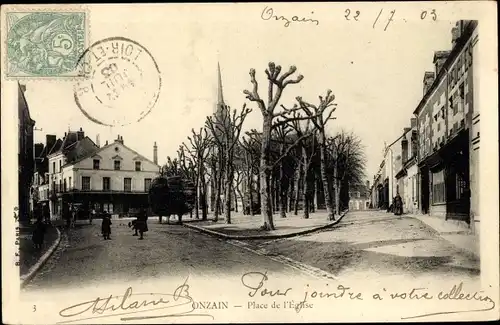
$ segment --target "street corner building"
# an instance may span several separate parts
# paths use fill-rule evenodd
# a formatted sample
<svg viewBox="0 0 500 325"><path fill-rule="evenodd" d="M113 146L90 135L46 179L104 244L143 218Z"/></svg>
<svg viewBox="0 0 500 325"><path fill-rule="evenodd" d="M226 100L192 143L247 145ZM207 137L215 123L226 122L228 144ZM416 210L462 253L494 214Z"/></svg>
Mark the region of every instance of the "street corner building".
<svg viewBox="0 0 500 325"><path fill-rule="evenodd" d="M70 205L75 205L85 218L93 208L98 214L106 211L114 217L121 217L133 214L139 209L148 207L148 193L152 180L159 175L160 167L157 163L157 147L155 142L153 148L154 162L148 159L125 145L123 137L119 135L114 141L101 147L85 135L81 127L79 131L65 133L64 138L55 140L46 158L48 164L47 183L49 196L51 219L60 219L69 214ZM47 141L52 141L56 136L47 136Z"/></svg>
<svg viewBox="0 0 500 325"><path fill-rule="evenodd" d="M480 99L478 95L479 87L477 65L478 21L462 20L456 23L451 32L451 50L434 52L433 62L435 67L434 71L425 71L423 79L423 97L413 112L414 117L410 119L410 127L403 127L403 134L384 148L384 156L371 188L371 200L373 207L390 210L394 198L398 193L403 201L405 213L429 215L468 229L477 234L479 230L479 159L480 137Z"/></svg>
<svg viewBox="0 0 500 325"><path fill-rule="evenodd" d="M31 118L28 104L25 96L26 86L18 83L18 94L17 98L18 112L18 137L19 141L18 148L18 182L19 220L22 225L29 223L31 216L31 191L33 179L33 174L35 169L34 152L34 133L35 121Z"/></svg>

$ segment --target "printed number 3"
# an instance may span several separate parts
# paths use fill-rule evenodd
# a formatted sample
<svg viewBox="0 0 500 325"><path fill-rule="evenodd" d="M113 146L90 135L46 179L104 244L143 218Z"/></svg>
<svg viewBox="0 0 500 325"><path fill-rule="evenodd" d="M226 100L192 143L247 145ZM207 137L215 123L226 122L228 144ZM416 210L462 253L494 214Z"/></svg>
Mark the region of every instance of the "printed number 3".
<svg viewBox="0 0 500 325"><path fill-rule="evenodd" d="M36 312L36 305L33 305L33 312Z"/></svg>

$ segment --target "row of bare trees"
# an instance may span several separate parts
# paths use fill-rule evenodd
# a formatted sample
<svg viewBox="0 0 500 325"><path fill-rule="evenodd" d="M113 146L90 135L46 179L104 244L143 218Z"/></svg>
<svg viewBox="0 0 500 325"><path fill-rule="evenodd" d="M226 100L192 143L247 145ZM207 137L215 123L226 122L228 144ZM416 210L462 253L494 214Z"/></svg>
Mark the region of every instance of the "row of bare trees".
<svg viewBox="0 0 500 325"><path fill-rule="evenodd" d="M232 110L229 106L221 105L213 116L208 117L204 126L197 131L192 130L192 135L179 147L176 158L168 157L162 174L181 174L192 181L198 190L194 216L199 219L199 209L205 221L208 217L208 199L216 222L222 212L227 223L231 223L231 212L233 205L236 210L238 198L243 202L243 213L251 215L261 213L263 222L262 230L275 230L273 215L277 210L283 219L289 211L297 215L301 201L304 219L309 217L309 212L321 206L325 208L329 219L333 220L346 205L349 184L363 182L365 160L361 143L356 136L342 131L332 137L327 134L326 127L336 109L335 98L331 90L327 90L325 96L319 96L316 104L297 96L295 104L288 108L280 102L284 89L303 80L303 75L294 76L297 69L293 66L283 73L281 66L270 63L265 71L268 83L266 99L261 97L255 70L250 70L251 90L244 90L247 100L256 104L262 115L262 131L251 130L242 135L243 123L252 110L245 105L239 110ZM209 198L207 193L209 186L212 194Z"/></svg>

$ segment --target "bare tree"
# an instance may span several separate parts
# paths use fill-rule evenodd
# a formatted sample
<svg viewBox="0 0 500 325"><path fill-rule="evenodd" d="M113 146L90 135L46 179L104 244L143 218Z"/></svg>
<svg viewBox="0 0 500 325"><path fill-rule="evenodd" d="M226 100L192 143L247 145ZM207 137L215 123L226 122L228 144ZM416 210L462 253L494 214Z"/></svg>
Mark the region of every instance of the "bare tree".
<svg viewBox="0 0 500 325"><path fill-rule="evenodd" d="M316 130L313 128L310 120L306 120L305 126L302 126L300 121L294 119L290 124L299 137L306 137L299 143L299 149L301 153L297 162L304 172L303 185L303 217L308 220L311 203L309 184L311 171L311 164L316 152ZM305 142L310 139L309 143Z"/></svg>
<svg viewBox="0 0 500 325"><path fill-rule="evenodd" d="M366 160L361 142L361 141L355 134L346 132L342 130L341 132L332 137L327 140L328 149L332 164L332 168L336 171L334 181L338 190L335 194L336 206L337 215L340 211L341 201L340 194L343 184L349 185L350 184L362 184L365 173Z"/></svg>
<svg viewBox="0 0 500 325"><path fill-rule="evenodd" d="M240 112L233 110L232 114L229 106L222 105L221 114L217 114L213 117L208 117L206 123L207 128L211 130L214 135L214 139L218 147L222 152L222 158L225 163L224 192L224 211L226 223L231 223L231 198L233 189L234 167L234 149L238 141L245 118L252 110L244 104Z"/></svg>
<svg viewBox="0 0 500 325"><path fill-rule="evenodd" d="M325 127L329 120L333 119L332 114L336 111L336 106L333 102L335 98L331 90L328 90L326 96L327 97L319 96L319 105L316 106L305 101L300 97L296 98L299 103L299 106L303 108L306 113L311 119L318 132L318 139L320 151L320 167L325 197L325 201L327 210L328 218L331 220L335 220L335 215L334 215L330 185L326 171L326 157L327 153ZM330 109L325 118L324 114L327 110ZM339 190L335 185L335 194Z"/></svg>
<svg viewBox="0 0 500 325"><path fill-rule="evenodd" d="M249 215L253 216L255 211L253 210L254 206L254 176L258 168L259 160L259 156L260 150L257 148L261 146L258 139L259 136L256 131L254 132L247 132L247 136L243 138L240 142L240 147L242 150L244 167L244 172L246 179L246 188L248 196L248 204L246 199L244 199L245 203L248 207L248 211ZM260 201L257 199L260 206Z"/></svg>
<svg viewBox="0 0 500 325"><path fill-rule="evenodd" d="M255 69L250 69L250 76L253 87L252 91L244 90L247 99L258 104L263 118L262 137L262 141L260 159L260 180L261 186L260 190L261 198L261 212L263 219L262 229L267 230L275 230L270 198L270 177L273 167L270 160L271 142L271 133L273 128L278 127L281 123L286 124L290 114L294 111L299 111L299 107L289 110L285 110L281 112L274 112L278 105L283 92L286 87L291 84L298 84L303 78L302 74L293 79L288 78L296 72L296 67L292 65L287 72L281 74L281 66L277 66L271 61L265 71L268 81L268 97L267 104L260 96L258 90L258 83L256 79ZM275 118L283 118L282 122L273 123Z"/></svg>
<svg viewBox="0 0 500 325"><path fill-rule="evenodd" d="M195 216L197 220L199 217L199 205L201 205L202 215L202 220L207 220L208 215L207 206L206 180L205 175L206 171L205 162L209 154L209 148L212 143L205 127L200 129L198 133L192 128L192 136L187 138L191 146L189 146L185 143L182 144L186 150L190 155L194 163L196 171L196 178L195 182L197 197L195 204Z"/></svg>

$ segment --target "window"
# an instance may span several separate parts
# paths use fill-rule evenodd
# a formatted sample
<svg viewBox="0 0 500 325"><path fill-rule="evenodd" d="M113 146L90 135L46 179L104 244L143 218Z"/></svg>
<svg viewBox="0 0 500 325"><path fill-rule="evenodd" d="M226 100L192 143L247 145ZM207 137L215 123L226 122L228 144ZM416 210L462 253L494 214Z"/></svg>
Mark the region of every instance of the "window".
<svg viewBox="0 0 500 325"><path fill-rule="evenodd" d="M105 191L109 191L110 189L110 178L108 177L103 177L103 190Z"/></svg>
<svg viewBox="0 0 500 325"><path fill-rule="evenodd" d="M68 182L68 186L70 190L72 187L72 177L69 177Z"/></svg>
<svg viewBox="0 0 500 325"><path fill-rule="evenodd" d="M135 164L135 170L137 171L141 171L141 163L140 161L136 161Z"/></svg>
<svg viewBox="0 0 500 325"><path fill-rule="evenodd" d="M145 192L149 191L149 188L150 190L152 180L150 178L146 178L144 181L144 190Z"/></svg>
<svg viewBox="0 0 500 325"><path fill-rule="evenodd" d="M467 185L467 184L465 180L460 174L456 174L456 199L459 200L463 198L464 198L465 194L464 195Z"/></svg>
<svg viewBox="0 0 500 325"><path fill-rule="evenodd" d="M432 199L433 203L444 203L445 201L445 189L444 174L444 170L432 174Z"/></svg>
<svg viewBox="0 0 500 325"><path fill-rule="evenodd" d="M131 178L124 178L124 191L130 192L131 190Z"/></svg>
<svg viewBox="0 0 500 325"><path fill-rule="evenodd" d="M62 166L62 160L59 160L59 172L61 172Z"/></svg>
<svg viewBox="0 0 500 325"><path fill-rule="evenodd" d="M437 123L437 131L439 132L440 131L440 127L441 123Z"/></svg>
<svg viewBox="0 0 500 325"><path fill-rule="evenodd" d="M100 169L100 160L98 159L94 159L93 162L93 169L97 170Z"/></svg>
<svg viewBox="0 0 500 325"><path fill-rule="evenodd" d="M55 173L56 171L56 166L55 162L53 162L52 167L52 173Z"/></svg>
<svg viewBox="0 0 500 325"><path fill-rule="evenodd" d="M82 190L90 190L90 177L82 176Z"/></svg>
<svg viewBox="0 0 500 325"><path fill-rule="evenodd" d="M103 211L105 211L111 214L113 214L113 204L111 203L104 203L103 206Z"/></svg>
<svg viewBox="0 0 500 325"><path fill-rule="evenodd" d="M62 191L66 192L67 190L67 181L68 180L64 179L64 190Z"/></svg>
<svg viewBox="0 0 500 325"><path fill-rule="evenodd" d="M121 161L119 160L115 160L114 163L114 170L120 170L121 168Z"/></svg>

